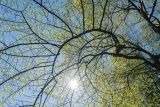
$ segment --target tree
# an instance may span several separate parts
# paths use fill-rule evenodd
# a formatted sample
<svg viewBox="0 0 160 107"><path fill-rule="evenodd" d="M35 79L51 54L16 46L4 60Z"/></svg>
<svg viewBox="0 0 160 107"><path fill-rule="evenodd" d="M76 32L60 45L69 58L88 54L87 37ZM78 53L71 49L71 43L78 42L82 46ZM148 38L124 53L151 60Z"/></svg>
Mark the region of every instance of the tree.
<svg viewBox="0 0 160 107"><path fill-rule="evenodd" d="M3 94L0 95L0 101L1 105L8 105L31 106L35 107L40 106L93 106L130 106L136 104L133 106L159 106L160 102L159 93L160 86L159 82L160 62L159 43L160 20L159 11L160 5L158 0L151 1L137 0L69 0L65 1L59 0L55 1L51 0L30 0L18 1L0 0L1 15L0 18L1 23L0 58L1 65L0 66L1 71L0 74L0 90ZM74 90L69 87L69 81L76 78L79 84L78 90Z"/></svg>

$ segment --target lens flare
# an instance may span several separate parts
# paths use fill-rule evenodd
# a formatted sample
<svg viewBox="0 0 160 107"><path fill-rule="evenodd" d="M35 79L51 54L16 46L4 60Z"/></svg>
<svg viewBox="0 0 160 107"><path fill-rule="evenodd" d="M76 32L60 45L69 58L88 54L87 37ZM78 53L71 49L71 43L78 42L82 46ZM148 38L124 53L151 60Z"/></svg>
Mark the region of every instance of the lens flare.
<svg viewBox="0 0 160 107"><path fill-rule="evenodd" d="M78 88L78 82L75 80L71 80L69 83L70 88L74 90L74 89Z"/></svg>

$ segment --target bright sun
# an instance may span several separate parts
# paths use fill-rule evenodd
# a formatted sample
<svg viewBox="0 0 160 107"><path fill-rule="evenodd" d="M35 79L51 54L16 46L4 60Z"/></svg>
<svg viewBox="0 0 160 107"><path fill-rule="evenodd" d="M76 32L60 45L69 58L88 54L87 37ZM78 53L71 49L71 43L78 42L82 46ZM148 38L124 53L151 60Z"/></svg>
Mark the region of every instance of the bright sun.
<svg viewBox="0 0 160 107"><path fill-rule="evenodd" d="M75 80L71 80L69 83L70 88L72 89L76 89L78 86L78 82Z"/></svg>

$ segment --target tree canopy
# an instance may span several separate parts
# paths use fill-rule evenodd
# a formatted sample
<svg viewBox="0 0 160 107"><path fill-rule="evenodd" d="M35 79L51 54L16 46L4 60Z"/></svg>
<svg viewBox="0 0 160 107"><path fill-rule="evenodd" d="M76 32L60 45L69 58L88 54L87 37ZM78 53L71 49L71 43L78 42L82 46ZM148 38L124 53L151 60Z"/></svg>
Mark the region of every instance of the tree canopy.
<svg viewBox="0 0 160 107"><path fill-rule="evenodd" d="M14 107L159 107L160 105L160 0L0 0L0 85L0 105L3 107L9 106Z"/></svg>

